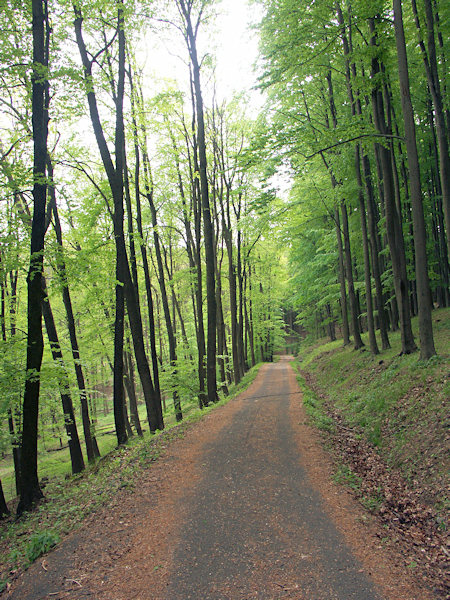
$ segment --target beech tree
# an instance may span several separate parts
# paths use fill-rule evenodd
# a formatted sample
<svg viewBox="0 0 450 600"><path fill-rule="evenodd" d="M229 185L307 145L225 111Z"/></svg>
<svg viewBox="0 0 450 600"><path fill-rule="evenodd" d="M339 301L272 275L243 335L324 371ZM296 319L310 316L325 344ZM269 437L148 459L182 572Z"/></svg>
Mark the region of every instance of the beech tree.
<svg viewBox="0 0 450 600"><path fill-rule="evenodd" d="M216 363L216 328L217 308L215 287L214 235L209 196L209 186L208 182L204 112L201 83L200 63L197 52L197 35L202 22L203 13L209 2L208 0L177 0L177 5L183 24L182 32L186 42L192 67L192 75L195 103L199 165L200 192L202 208L205 251L207 302L207 362L206 366L207 382L207 394L208 402L216 402L217 398Z"/></svg>

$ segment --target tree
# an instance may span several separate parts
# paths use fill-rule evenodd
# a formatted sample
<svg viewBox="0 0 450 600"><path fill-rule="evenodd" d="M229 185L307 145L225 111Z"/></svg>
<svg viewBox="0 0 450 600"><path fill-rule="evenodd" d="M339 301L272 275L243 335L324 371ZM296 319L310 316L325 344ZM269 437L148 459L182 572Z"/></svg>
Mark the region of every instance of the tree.
<svg viewBox="0 0 450 600"><path fill-rule="evenodd" d="M197 53L197 34L202 21L203 12L208 3L208 0L201 0L197 3L190 0L177 0L177 6L183 21L183 31L192 67L193 89L194 87L199 161L199 172L204 234L206 273L207 303L207 388L208 402L216 402L217 398L216 363L216 327L217 309L215 289L214 233L210 206L208 181L204 114L200 72L200 65ZM196 16L193 15L196 8Z"/></svg>
<svg viewBox="0 0 450 600"><path fill-rule="evenodd" d="M33 216L32 221L30 263L27 280L28 297L27 358L25 387L23 403L23 416L21 456L20 499L17 510L18 515L31 508L34 502L43 497L38 480L37 463L37 441L40 377L43 351L42 314L42 280L44 251L46 195L47 195L46 166L48 126L48 56L50 31L46 6L41 0L32 0L33 62L32 87L32 119L34 154L33 173L34 180L33 189Z"/></svg>
<svg viewBox="0 0 450 600"><path fill-rule="evenodd" d="M394 20L398 60L399 79L401 90L401 99L404 122L409 171L414 234L415 259L419 316L420 356L425 360L436 354L434 345L431 312L431 296L429 283L426 244L426 231L423 210L418 153L417 149L413 109L411 101L407 56L403 25L402 8L400 0L393 0Z"/></svg>
<svg viewBox="0 0 450 600"><path fill-rule="evenodd" d="M151 432L164 427L161 407L154 388L143 342L142 323L139 301L132 281L125 242L123 222L124 217L123 198L124 193L123 170L124 125L123 120L123 104L125 80L125 40L123 6L118 3L117 12L117 33L119 47L117 93L113 84L116 111L115 140L114 139L116 165L112 160L100 119L96 95L92 87L92 71L93 61L89 58L83 36L82 27L83 18L79 8L74 7L75 15L74 23L78 47L83 65L89 108L93 129L114 201L114 230L116 246L116 304L114 378L115 416L118 441L122 444L126 439L124 416L123 360L124 304L124 295L126 298L132 336L138 370L143 388L149 419Z"/></svg>

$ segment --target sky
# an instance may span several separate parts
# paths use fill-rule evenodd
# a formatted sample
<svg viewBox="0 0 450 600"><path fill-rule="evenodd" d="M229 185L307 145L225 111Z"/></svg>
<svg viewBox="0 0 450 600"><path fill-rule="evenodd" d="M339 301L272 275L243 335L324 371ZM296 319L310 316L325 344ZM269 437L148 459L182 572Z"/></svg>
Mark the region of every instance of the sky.
<svg viewBox="0 0 450 600"><path fill-rule="evenodd" d="M246 0L222 0L217 7L218 14L206 44L206 37L199 35L199 52L200 56L206 51L215 57L216 65L216 89L219 100L231 99L233 93L245 91L249 93L249 107L255 114L264 102L260 91L252 89L256 84L256 74L253 67L258 55L258 47L257 32L251 31L250 26L259 20L262 13L261 7L254 4L250 7ZM175 79L182 89L186 89L188 82L187 53L180 33L170 29L163 35L148 34L145 39L145 48L141 48L142 57L140 62L145 64L144 72L146 76L147 86L151 87L151 81L155 79ZM204 68L202 83L206 92L209 88L207 72Z"/></svg>

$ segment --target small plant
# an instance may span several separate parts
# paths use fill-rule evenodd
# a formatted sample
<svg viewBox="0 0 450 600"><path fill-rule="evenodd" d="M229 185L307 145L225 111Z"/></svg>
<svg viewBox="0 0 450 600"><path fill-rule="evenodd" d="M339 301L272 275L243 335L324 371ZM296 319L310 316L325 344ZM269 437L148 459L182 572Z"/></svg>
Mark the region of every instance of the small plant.
<svg viewBox="0 0 450 600"><path fill-rule="evenodd" d="M26 557L30 564L33 562L43 554L47 552L56 545L59 541L59 536L51 531L47 531L34 534L27 545L25 551Z"/></svg>
<svg viewBox="0 0 450 600"><path fill-rule="evenodd" d="M361 502L365 508L369 511L373 513L378 511L382 503L382 499L381 496L377 495L372 495L368 496L363 496L361 500Z"/></svg>
<svg viewBox="0 0 450 600"><path fill-rule="evenodd" d="M355 491L359 490L361 486L361 478L345 465L339 465L337 472L333 476L333 478L337 483L342 484L346 484Z"/></svg>

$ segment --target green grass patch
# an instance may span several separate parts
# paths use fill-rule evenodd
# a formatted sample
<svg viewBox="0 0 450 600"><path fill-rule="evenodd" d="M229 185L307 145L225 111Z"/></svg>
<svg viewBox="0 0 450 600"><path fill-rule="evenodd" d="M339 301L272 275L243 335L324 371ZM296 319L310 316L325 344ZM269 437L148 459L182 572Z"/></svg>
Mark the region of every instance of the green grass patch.
<svg viewBox="0 0 450 600"><path fill-rule="evenodd" d="M438 355L427 361L420 360L419 352L400 357L400 332L390 333L391 348L373 357L368 349L367 333L362 336L366 346L362 351L355 351L352 346L343 346L342 341L316 344L310 348L302 348L298 360L298 368L314 378L316 392L309 391L303 379L300 384L305 393L306 408L314 423L321 429L327 429L325 400L327 405L340 413L345 424L370 442L393 468L397 468L411 481L417 481L428 487L434 503L445 504L442 494L447 479L444 470L446 428L448 424L448 399L450 392L448 377L449 367L450 309L440 309L433 312L435 343ZM416 317L413 321L413 330L418 344L418 323ZM377 498L366 499L368 506L375 508L378 502Z"/></svg>
<svg viewBox="0 0 450 600"><path fill-rule="evenodd" d="M344 484L350 487L355 491L359 491L361 487L361 478L356 474L347 466L341 463L333 475L333 478L335 482L340 484Z"/></svg>
<svg viewBox="0 0 450 600"><path fill-rule="evenodd" d="M330 432L334 430L334 424L331 418L326 413L323 406L323 400L310 388L306 384L304 377L301 375L297 375L297 381L302 392L303 403L307 414L318 429Z"/></svg>

